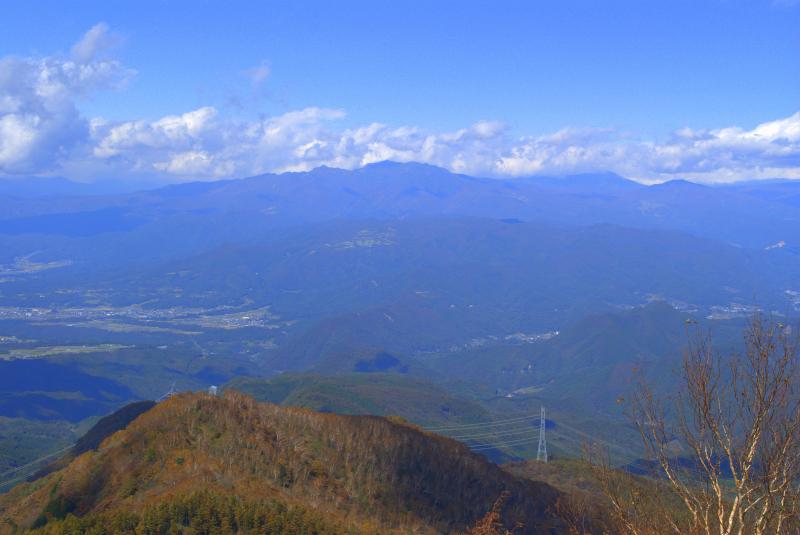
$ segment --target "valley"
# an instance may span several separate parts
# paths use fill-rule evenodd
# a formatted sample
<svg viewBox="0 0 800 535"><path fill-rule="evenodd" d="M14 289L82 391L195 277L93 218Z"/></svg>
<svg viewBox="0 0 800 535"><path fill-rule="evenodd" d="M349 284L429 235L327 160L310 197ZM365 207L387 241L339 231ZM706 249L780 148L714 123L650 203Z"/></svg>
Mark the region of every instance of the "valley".
<svg viewBox="0 0 800 535"><path fill-rule="evenodd" d="M349 172L325 169L288 176L278 175L101 197L17 201L0 226L5 279L0 284L0 371L13 379L0 390L0 416L9 418L10 439L25 442L45 422L56 433L35 451L51 452L106 412L136 399L156 399L169 390L205 390L210 384L241 390L276 403L340 413L393 415L432 429L523 420L548 407L552 455L574 458L588 440L605 441L620 464L642 455L619 400L626 398L634 372L646 374L668 391L686 338L686 321L702 323L724 347L736 347L742 326L756 309L788 318L797 307L793 286L800 275L800 259L787 230L785 248L733 245L709 219L715 208L694 209L693 196L672 195L672 186L643 186L609 175L604 183L588 176L503 182L454 175L430 166L385 163ZM796 207L762 199L743 201L743 193L697 186L696 193L748 212L749 220L765 222L750 229L750 244L769 243ZM499 424L498 431L465 442L496 461L530 458L536 452L536 428ZM76 381L40 384L19 374L50 373L48 365ZM10 447L0 451L3 466L12 469L33 458ZM622 215L632 196L658 200L658 208ZM665 220L666 209L693 214L679 226ZM21 366L35 360L43 366L39 372ZM582 214L566 223L563 213ZM706 219L701 227L685 225Z"/></svg>
<svg viewBox="0 0 800 535"><path fill-rule="evenodd" d="M354 0L320 1L8 0L2 4L0 30L0 535L800 535L800 24L800 0L663 2Z"/></svg>

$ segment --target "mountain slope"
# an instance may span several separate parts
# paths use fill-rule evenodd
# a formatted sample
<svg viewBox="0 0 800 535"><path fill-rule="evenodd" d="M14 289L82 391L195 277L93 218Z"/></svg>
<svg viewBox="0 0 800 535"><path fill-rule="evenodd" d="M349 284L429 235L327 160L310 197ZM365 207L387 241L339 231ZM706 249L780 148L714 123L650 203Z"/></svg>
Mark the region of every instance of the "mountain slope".
<svg viewBox="0 0 800 535"><path fill-rule="evenodd" d="M148 299L151 306L165 307L183 303L189 298L201 305L210 306L249 298L269 304L290 317L338 314L412 298L418 302L444 296L448 315L472 304L486 308L499 303L499 308L552 318L571 308L580 314L604 304L639 304L647 294L660 294L672 299L701 304L726 304L736 298L747 301L757 294L761 300L785 301L783 293L800 275L798 263L766 251L747 250L677 232L639 230L608 225L576 227L470 218L391 221L340 221L288 231L247 245L216 248L199 256L93 281L95 287Z"/></svg>
<svg viewBox="0 0 800 535"><path fill-rule="evenodd" d="M695 315L677 310L661 300L644 306L622 311L590 315L563 329L558 336L535 344L511 346L491 345L445 355L426 363L440 374L450 369L449 377L477 383L484 380L488 387L517 395L531 393L552 403L567 403L588 414L617 408L616 400L629 395L636 370L648 374L655 383L668 388L674 385L683 350L688 342L687 319L694 321ZM727 348L738 335L740 325L736 322L718 322L715 326L715 341Z"/></svg>
<svg viewBox="0 0 800 535"><path fill-rule="evenodd" d="M492 420L492 415L477 402L458 397L443 388L424 380L399 374L373 373L360 373L327 376L308 374L284 374L270 379L250 378L236 378L224 387L253 396L256 400L277 403L286 406L301 407L324 412L334 412L340 414L398 416L420 425L448 425L469 424Z"/></svg>
<svg viewBox="0 0 800 535"><path fill-rule="evenodd" d="M33 473L27 480L33 480L41 478L54 471L64 468L77 457L86 452L97 450L102 442L112 434L125 428L137 417L151 408L155 405L154 401L145 400L130 403L100 419L76 441L66 454Z"/></svg>
<svg viewBox="0 0 800 535"><path fill-rule="evenodd" d="M452 533L463 529L487 512L501 492L511 492L503 516L508 526L519 520L525 524L525 533L559 533L548 512L559 494L547 485L515 478L456 442L378 417L347 417L257 403L244 395L228 394L223 398L186 394L169 399L136 419L129 427L106 440L98 450L85 453L66 468L32 484L21 485L0 499L0 530L9 531L9 527L51 523L59 533L58 518L71 513L90 520L101 515L128 515L129 523L143 519L135 516L154 504L197 499L197 491L256 504L274 501L318 515L331 525L349 526L355 532L414 530L423 533Z"/></svg>

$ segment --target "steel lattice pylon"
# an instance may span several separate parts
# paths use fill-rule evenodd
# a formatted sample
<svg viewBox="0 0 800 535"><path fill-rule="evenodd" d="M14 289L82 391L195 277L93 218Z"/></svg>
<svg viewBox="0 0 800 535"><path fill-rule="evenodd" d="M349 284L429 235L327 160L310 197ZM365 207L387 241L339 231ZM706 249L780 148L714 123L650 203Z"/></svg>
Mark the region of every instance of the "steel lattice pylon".
<svg viewBox="0 0 800 535"><path fill-rule="evenodd" d="M546 463L548 460L547 446L545 433L546 425L545 408L541 407L540 423L539 428L539 440L537 454L537 461L541 461Z"/></svg>

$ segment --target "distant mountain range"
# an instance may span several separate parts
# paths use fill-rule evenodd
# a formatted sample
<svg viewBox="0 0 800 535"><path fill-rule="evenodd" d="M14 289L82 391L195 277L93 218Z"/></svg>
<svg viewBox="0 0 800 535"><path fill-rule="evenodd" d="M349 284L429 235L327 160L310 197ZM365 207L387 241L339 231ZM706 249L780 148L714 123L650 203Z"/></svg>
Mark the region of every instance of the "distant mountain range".
<svg viewBox="0 0 800 535"><path fill-rule="evenodd" d="M0 197L4 196L18 199L35 198L51 198L61 196L83 196L117 194L155 188L157 183L151 180L131 181L104 180L93 182L77 182L61 177L21 176L0 176Z"/></svg>
<svg viewBox="0 0 800 535"><path fill-rule="evenodd" d="M482 179L455 174L429 165L382 162L351 171L321 167L309 172L259 176L245 179L181 184L143 192L78 198L20 199L2 201L1 234L18 234L25 231L13 224L18 217L41 218L24 220L39 234L68 235L88 217L96 234L114 230L121 219L138 228L156 224L191 222L197 230L217 230L207 238L251 238L271 229L336 219L405 219L415 217L458 217L517 218L528 221L543 220L573 225L605 223L642 228L679 230L748 247L764 247L781 240L797 245L800 182L784 181L713 187L678 180L646 187L613 174L581 175L558 178ZM45 217L57 214L65 217L48 226ZM219 228L221 221L233 226Z"/></svg>
<svg viewBox="0 0 800 535"><path fill-rule="evenodd" d="M132 400L158 398L174 384L179 391L224 384L231 380L293 391L278 401L333 411L402 414L423 425L443 418L442 405L465 408L466 419L509 411L522 415L556 403L563 425L592 427L599 434L625 436L622 410L633 370L642 370L667 389L686 338L687 318L712 331L724 347L735 347L742 322L758 309L793 318L800 308L800 181L766 181L712 187L682 181L646 186L609 173L500 180L465 176L427 165L384 162L353 170L322 168L307 172L175 185L142 191L102 192L83 190L56 179L13 188L3 181L0 191L0 416L14 420L3 427L25 434L10 438L30 445L31 429L49 433L53 444L67 443L94 418ZM0 445L0 471L36 458L36 449ZM574 452L581 438L555 434L554 448ZM531 451L513 446L501 454L523 458ZM380 384L395 396L382 401L373 395ZM418 400L447 399L444 403L408 403L416 395Z"/></svg>

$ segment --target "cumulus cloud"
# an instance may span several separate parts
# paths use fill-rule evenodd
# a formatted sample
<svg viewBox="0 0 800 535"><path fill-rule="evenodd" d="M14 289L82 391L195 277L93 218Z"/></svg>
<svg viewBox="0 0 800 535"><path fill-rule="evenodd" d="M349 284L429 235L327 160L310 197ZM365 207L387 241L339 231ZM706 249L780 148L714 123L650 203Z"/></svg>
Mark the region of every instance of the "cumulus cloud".
<svg viewBox="0 0 800 535"><path fill-rule="evenodd" d="M777 177L800 178L800 112L788 118L767 122L748 130L735 127L697 131L686 129L674 133L667 141L661 143L633 138L627 133L595 128L568 128L543 136L514 136L503 123L484 121L451 132L431 132L413 127L392 127L379 123L344 129L336 128L337 122L346 116L343 110L312 107L242 124L221 119L214 108L204 108L150 122L142 121L94 126L95 157L136 170L151 170L196 179L275 172L308 170L321 165L344 168L354 168L384 160L425 162L468 174L508 177L542 174L563 174L609 170L644 182L681 178L710 182Z"/></svg>
<svg viewBox="0 0 800 535"><path fill-rule="evenodd" d="M72 58L53 57L33 58L7 57L0 59L0 172L9 173L38 172L53 169L89 138L89 122L79 114L75 104L77 99L85 98L97 90L118 87L134 73L123 67L118 61L97 58L106 30L105 26L95 26L74 46Z"/></svg>
<svg viewBox="0 0 800 535"><path fill-rule="evenodd" d="M225 143L225 137L234 133L232 125L216 123L217 110L212 107L205 107L179 115L169 115L155 121L140 120L113 124L100 120L92 121L91 137L94 145L92 155L122 173L128 170L145 173L155 171L173 175L217 178L231 175L237 170L232 158L224 159L221 154L232 149Z"/></svg>
<svg viewBox="0 0 800 535"><path fill-rule="evenodd" d="M738 180L783 177L800 179L800 111L790 117L763 123L750 130L734 127L711 130L694 131L686 129L675 132L665 143L632 138L629 133L605 129L565 129L550 135L520 138L506 146L496 162L494 170L499 175L517 176L531 174L560 174L609 170L643 181L656 181L683 178L707 182L726 182Z"/></svg>
<svg viewBox="0 0 800 535"><path fill-rule="evenodd" d="M93 152L97 158L135 157L149 151L171 151L191 148L204 142L207 134L214 132L213 120L217 113L213 107L205 107L179 115L166 116L156 121L141 120L111 124L98 120L93 123L92 133L95 141Z"/></svg>
<svg viewBox="0 0 800 535"><path fill-rule="evenodd" d="M517 135L502 123L486 120L452 131L436 132L412 126L394 126L378 123L342 127L345 110L313 107L250 120L227 118L214 107L207 106L151 120L108 121L100 117L82 118L75 103L99 90L120 87L134 73L107 55L114 38L105 24L97 24L72 47L69 57L0 58L0 174L46 172L63 166L79 178L101 174L123 176L127 173L155 174L189 180L251 175L266 172L301 171L324 165L349 169L384 160L425 162L468 174L502 177L604 171L612 171L643 182L682 178L710 182L779 177L800 178L800 114L765 122L749 130L734 126L704 130L681 129L663 141L644 140L630 133L601 128L566 128L550 134L534 136ZM246 72L255 88L270 77L269 64L263 63Z"/></svg>

